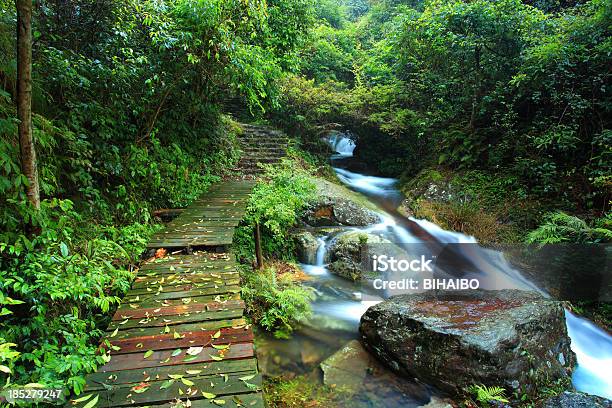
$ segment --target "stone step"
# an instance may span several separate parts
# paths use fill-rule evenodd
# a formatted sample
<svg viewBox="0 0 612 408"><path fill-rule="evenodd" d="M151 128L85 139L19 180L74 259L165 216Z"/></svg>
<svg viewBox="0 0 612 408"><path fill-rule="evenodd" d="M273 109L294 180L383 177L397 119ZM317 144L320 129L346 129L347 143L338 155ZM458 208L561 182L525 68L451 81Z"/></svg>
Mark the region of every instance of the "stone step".
<svg viewBox="0 0 612 408"><path fill-rule="evenodd" d="M258 140L262 140L274 142L281 142L286 141L289 139L286 137L281 137L265 135L252 135L248 136L241 136L237 139L247 141Z"/></svg>

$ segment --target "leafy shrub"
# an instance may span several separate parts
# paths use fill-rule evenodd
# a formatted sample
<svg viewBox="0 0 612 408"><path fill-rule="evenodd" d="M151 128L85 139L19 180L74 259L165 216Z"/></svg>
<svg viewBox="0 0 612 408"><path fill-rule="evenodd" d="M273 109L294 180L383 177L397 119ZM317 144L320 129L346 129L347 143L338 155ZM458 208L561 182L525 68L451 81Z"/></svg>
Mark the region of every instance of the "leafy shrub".
<svg viewBox="0 0 612 408"><path fill-rule="evenodd" d="M262 238L262 248L265 254L275 256L282 259L290 259L293 255L293 243L289 236L289 230L295 225L302 210L314 196L315 186L309 179L309 173L295 161L290 159L284 159L279 166L265 165L265 174L255 188L250 198L244 222L246 224L238 229L235 240L238 254L249 258L254 252L253 232L256 223L260 223Z"/></svg>
<svg viewBox="0 0 612 408"><path fill-rule="evenodd" d="M310 289L299 285L295 280L294 272L278 273L275 265L261 270L248 271L243 273L242 297L247 305L247 312L253 321L265 329L273 332L277 338L288 338L300 320L307 317L311 314L310 301L314 300L314 295Z"/></svg>
<svg viewBox="0 0 612 408"><path fill-rule="evenodd" d="M39 235L29 238L25 235L4 234L4 238L0 240L0 303L4 303L0 328L0 337L10 344L16 344L15 349L19 354L11 356L13 382L22 384L32 382L58 387L67 386L77 394L84 388L84 373L91 372L105 360L97 352L97 342L110 313L130 286L133 274L129 265L134 263L146 246L147 239L156 227L137 224L124 227L89 225L73 209L70 200L43 200L39 224L41 228Z"/></svg>

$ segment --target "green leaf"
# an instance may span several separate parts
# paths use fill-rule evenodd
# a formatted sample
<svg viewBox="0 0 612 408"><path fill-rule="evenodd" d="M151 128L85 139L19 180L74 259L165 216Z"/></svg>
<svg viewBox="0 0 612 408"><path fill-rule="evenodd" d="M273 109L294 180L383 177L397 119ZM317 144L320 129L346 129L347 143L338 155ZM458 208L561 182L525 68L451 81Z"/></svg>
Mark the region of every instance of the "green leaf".
<svg viewBox="0 0 612 408"><path fill-rule="evenodd" d="M212 399L216 397L216 395L211 393L206 392L202 392L203 397L208 399Z"/></svg>
<svg viewBox="0 0 612 408"><path fill-rule="evenodd" d="M189 386L193 386L194 384L194 382L190 380L183 378L181 378L181 381L184 385Z"/></svg>
<svg viewBox="0 0 612 408"><path fill-rule="evenodd" d="M67 258L69 254L69 251L67 245L63 242L60 243L60 248L62 256L65 258Z"/></svg>
<svg viewBox="0 0 612 408"><path fill-rule="evenodd" d="M146 351L143 357L145 359L146 359L152 355L154 351L153 350L150 350Z"/></svg>
<svg viewBox="0 0 612 408"><path fill-rule="evenodd" d="M99 398L99 395L96 395L94 398L81 408L92 408L96 406L98 402Z"/></svg>
<svg viewBox="0 0 612 408"><path fill-rule="evenodd" d="M77 403L86 401L90 399L94 394L90 394L85 396L84 396L77 399L72 400L73 403Z"/></svg>

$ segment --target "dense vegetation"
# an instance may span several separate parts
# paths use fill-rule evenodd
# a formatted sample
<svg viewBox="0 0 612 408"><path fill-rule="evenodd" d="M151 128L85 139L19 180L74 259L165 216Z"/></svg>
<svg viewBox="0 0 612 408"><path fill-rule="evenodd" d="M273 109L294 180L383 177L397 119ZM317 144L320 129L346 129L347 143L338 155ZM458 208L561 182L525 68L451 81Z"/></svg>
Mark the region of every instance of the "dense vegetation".
<svg viewBox="0 0 612 408"><path fill-rule="evenodd" d="M609 68L611 12L609 1L594 0L582 4L549 2L493 1L384 1L339 5L329 2L328 7L319 9L320 18L312 43L305 50L300 75L286 76L283 83L286 101L280 123L303 134L310 133L313 148L321 131L336 123L352 131L359 138L356 155L377 173L402 177L409 182L438 173L458 190L456 195L476 201L474 210L462 205L442 209L453 217L485 209L504 222L509 220L525 229L534 228L548 210L563 210L593 219L609 211L612 161L610 74ZM429 208L420 215L428 216Z"/></svg>
<svg viewBox="0 0 612 408"><path fill-rule="evenodd" d="M359 139L356 155L379 174L402 176L406 193L421 183L443 180L456 188L465 200L447 205L422 202L417 210L449 228L465 225L490 240L527 238L523 231L542 226L527 237L534 241L609 241L612 146L609 54L612 9L608 0L591 0L584 3L543 1L367 0L192 0L138 1L102 0L36 1L33 14L33 124L41 193L41 209L34 208L24 193L29 182L20 166L16 100L15 3L0 0L0 325L0 378L8 383L40 382L53 387L66 385L78 395L84 384L83 375L104 361L95 348L111 312L129 286L148 237L158 228L152 210L186 206L237 162L236 124L226 112L239 106L243 116L264 116L292 133L306 150L326 154L319 139L327 129L350 129ZM261 223L266 255L289 259L292 245L286 234L313 192L305 170L289 162L276 171L270 169L255 192L237 249L253 254L250 239L255 222ZM281 336L288 335L296 318L308 314L308 293L296 287L281 266L243 277L254 320ZM499 221L521 226L521 231L498 231Z"/></svg>

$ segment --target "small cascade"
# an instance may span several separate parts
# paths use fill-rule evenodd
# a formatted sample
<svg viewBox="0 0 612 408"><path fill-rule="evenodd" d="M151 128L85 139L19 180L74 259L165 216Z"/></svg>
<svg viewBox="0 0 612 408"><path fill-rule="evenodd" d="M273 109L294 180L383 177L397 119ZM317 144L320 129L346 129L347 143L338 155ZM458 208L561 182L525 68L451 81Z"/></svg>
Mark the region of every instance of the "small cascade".
<svg viewBox="0 0 612 408"><path fill-rule="evenodd" d="M327 140L329 144L335 153L334 157L352 157L353 153L356 146L355 142L344 134L338 132L334 132Z"/></svg>
<svg viewBox="0 0 612 408"><path fill-rule="evenodd" d="M573 375L573 383L576 388L584 392L601 396L612 400L612 377L610 374L610 367L612 367L612 338L609 334L586 319L577 316L568 311L565 311L568 333L572 341L571 347L577 357L578 365Z"/></svg>

